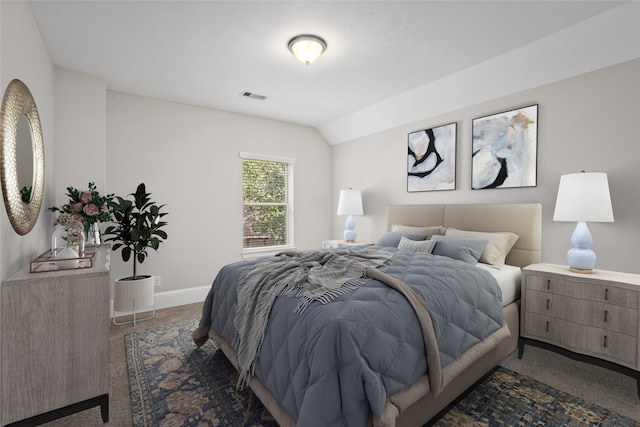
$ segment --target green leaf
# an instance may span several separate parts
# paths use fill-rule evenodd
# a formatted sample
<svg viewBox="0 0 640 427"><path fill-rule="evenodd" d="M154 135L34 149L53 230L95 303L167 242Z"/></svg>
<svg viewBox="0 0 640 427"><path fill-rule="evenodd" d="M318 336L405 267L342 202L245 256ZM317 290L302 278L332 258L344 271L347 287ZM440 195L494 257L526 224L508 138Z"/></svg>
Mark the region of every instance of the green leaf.
<svg viewBox="0 0 640 427"><path fill-rule="evenodd" d="M128 262L131 256L132 250L131 252L131 248L125 246L125 247L122 248L122 258L124 262Z"/></svg>

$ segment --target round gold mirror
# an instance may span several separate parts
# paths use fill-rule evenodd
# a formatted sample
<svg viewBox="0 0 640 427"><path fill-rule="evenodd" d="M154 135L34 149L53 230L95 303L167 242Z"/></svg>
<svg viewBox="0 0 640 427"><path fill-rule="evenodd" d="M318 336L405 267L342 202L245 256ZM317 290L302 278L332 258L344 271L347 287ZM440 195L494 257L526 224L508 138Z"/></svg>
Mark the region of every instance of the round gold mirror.
<svg viewBox="0 0 640 427"><path fill-rule="evenodd" d="M37 107L30 91L22 81L15 79L9 83L5 92L0 113L0 178L5 206L11 225L18 234L25 235L32 229L36 222L41 208L44 190L44 149L41 125Z"/></svg>

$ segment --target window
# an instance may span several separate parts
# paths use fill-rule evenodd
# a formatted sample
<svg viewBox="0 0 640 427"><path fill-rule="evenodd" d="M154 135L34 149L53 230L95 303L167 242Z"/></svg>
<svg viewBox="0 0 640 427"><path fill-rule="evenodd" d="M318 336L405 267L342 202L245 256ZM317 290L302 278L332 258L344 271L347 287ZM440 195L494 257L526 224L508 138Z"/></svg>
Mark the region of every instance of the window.
<svg viewBox="0 0 640 427"><path fill-rule="evenodd" d="M283 246L293 246L293 178L294 160L290 159L243 153L239 153L242 160L243 204L243 249Z"/></svg>

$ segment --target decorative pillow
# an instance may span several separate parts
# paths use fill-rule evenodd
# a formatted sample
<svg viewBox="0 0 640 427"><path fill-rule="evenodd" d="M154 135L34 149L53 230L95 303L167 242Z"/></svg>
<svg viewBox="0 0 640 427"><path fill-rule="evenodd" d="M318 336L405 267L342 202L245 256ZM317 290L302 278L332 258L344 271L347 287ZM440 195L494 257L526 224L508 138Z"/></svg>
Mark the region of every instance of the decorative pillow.
<svg viewBox="0 0 640 427"><path fill-rule="evenodd" d="M479 259L480 262L490 265L496 268L501 269L505 264L505 260L507 255L519 237L517 234L509 232L480 232L461 230L453 228L448 228L444 234L447 236L461 237L488 240L487 245Z"/></svg>
<svg viewBox="0 0 640 427"><path fill-rule="evenodd" d="M399 249L408 249L412 250L416 252L422 252L431 253L436 243L435 241L431 240L425 240L417 241L409 239L404 236L402 236L398 246Z"/></svg>
<svg viewBox="0 0 640 427"><path fill-rule="evenodd" d="M445 227L437 226L410 226L397 224L393 224L391 228L391 232L397 232L415 234L426 235L428 238L436 234L441 235L445 235Z"/></svg>
<svg viewBox="0 0 640 427"><path fill-rule="evenodd" d="M378 239L376 242L376 245L388 247L398 247L400 241L403 236L415 241L426 240L427 236L423 234L411 234L396 232L385 231Z"/></svg>
<svg viewBox="0 0 640 427"><path fill-rule="evenodd" d="M437 242L432 252L435 255L440 255L463 261L475 265L478 261L488 242L487 240L483 240L467 238L438 235L434 235L431 240Z"/></svg>

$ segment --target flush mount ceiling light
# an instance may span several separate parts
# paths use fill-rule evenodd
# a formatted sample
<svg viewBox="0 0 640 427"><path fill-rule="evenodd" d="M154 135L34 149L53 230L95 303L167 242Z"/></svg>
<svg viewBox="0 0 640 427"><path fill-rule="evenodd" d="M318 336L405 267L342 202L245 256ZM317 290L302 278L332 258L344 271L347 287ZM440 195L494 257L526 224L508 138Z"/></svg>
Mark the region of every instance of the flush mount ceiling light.
<svg viewBox="0 0 640 427"><path fill-rule="evenodd" d="M315 61L323 53L327 46L325 41L319 37L312 35L300 35L291 39L288 44L288 48L299 61L307 65Z"/></svg>

